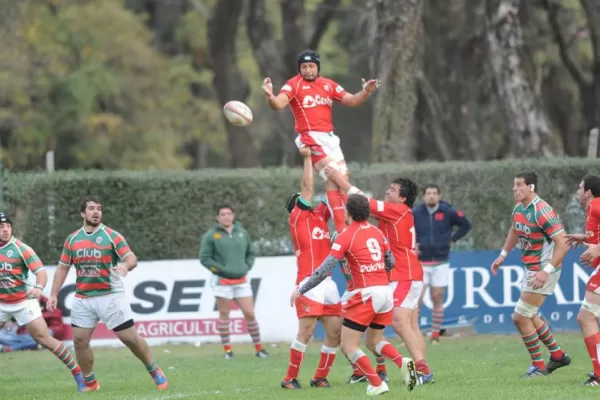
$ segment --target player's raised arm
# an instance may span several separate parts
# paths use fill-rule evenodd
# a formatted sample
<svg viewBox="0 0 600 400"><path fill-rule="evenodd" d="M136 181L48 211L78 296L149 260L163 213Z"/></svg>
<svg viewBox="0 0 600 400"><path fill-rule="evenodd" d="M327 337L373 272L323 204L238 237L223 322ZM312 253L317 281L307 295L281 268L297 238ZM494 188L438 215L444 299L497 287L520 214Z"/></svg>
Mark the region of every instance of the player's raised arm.
<svg viewBox="0 0 600 400"><path fill-rule="evenodd" d="M270 78L268 77L264 79L262 86L263 91L267 99L269 106L274 110L281 110L285 108L289 103L294 94L292 86L287 83L283 86L279 94L276 97L273 92L273 85Z"/></svg>
<svg viewBox="0 0 600 400"><path fill-rule="evenodd" d="M504 244L500 254L494 261L491 266L492 275L496 275L500 266L502 265L508 253L515 247L518 242L518 236L513 226L508 233Z"/></svg>
<svg viewBox="0 0 600 400"><path fill-rule="evenodd" d="M380 85L380 80L372 79L366 82L362 78L362 85L363 89L355 94L345 93L341 99L341 103L346 106L351 107L358 107L364 103L368 98Z"/></svg>

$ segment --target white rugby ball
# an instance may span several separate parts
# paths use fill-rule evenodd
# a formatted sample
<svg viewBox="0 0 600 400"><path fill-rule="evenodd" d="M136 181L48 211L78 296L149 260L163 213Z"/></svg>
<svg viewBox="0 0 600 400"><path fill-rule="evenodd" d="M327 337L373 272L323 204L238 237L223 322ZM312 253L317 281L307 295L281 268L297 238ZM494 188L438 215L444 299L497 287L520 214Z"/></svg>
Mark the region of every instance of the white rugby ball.
<svg viewBox="0 0 600 400"><path fill-rule="evenodd" d="M253 116L252 112L248 106L242 102L233 100L226 103L223 108L223 112L227 120L232 124L236 126L245 126L250 125L253 121Z"/></svg>

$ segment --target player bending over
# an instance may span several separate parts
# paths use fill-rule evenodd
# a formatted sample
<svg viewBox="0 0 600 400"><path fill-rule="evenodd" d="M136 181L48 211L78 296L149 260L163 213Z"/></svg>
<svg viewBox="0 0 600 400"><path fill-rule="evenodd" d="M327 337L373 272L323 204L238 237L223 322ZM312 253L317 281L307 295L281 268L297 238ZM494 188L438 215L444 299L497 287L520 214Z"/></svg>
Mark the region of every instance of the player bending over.
<svg viewBox="0 0 600 400"><path fill-rule="evenodd" d="M50 351L63 362L71 372L77 383L79 392L88 390L85 384L81 369L63 343L51 336L46 323L42 317L42 313L38 299L47 282L47 274L41 261L33 249L13 236L11 219L5 213L0 213L0 327L13 318L19 326L24 326L35 341ZM33 288L27 289L26 284L29 272L33 273L36 277L36 283Z"/></svg>
<svg viewBox="0 0 600 400"><path fill-rule="evenodd" d="M394 303L392 290L389 285L388 272L394 268L394 258L388 242L382 232L367 221L369 216L369 202L364 196L352 195L348 197L347 208L350 224L336 239L329 255L317 270L311 275L310 279L294 292L291 297L292 306L303 295L323 281L343 258L347 259L346 273L351 276L351 284L342 301L342 309L343 323L340 346L345 355L360 368L369 381L366 395L373 396L387 393L390 389L373 368L364 352L360 348L361 335L366 331L366 342L369 349L390 359L401 369L403 383L409 391L413 389L417 381L414 362L409 358L403 358L394 346L385 340L383 334L384 328L392 322L392 312Z"/></svg>
<svg viewBox="0 0 600 400"><path fill-rule="evenodd" d="M513 222L500 255L491 265L492 274L496 275L506 256L516 245L520 242L523 263L527 270L521 282L521 295L516 305L513 320L531 357L532 364L524 377L531 377L550 374L557 369L569 365L571 360L554 339L549 327L537 314L547 296L552 294L561 275L561 264L570 247L566 244L564 230L558 215L551 206L537 195L537 174L531 171L516 174L514 179L513 190L514 197L517 202L512 214ZM550 351L550 359L546 367L540 349L540 340Z"/></svg>
<svg viewBox="0 0 600 400"><path fill-rule="evenodd" d="M590 247L582 255L582 262L595 269L587 284L584 298L577 319L580 326L586 347L592 361L593 369L584 385L591 386L600 386L600 331L597 320L600 316L600 275L598 271L600 267L600 175L585 175L579 186L577 193L581 204L587 209L586 228L586 234L576 234L566 235L568 244L586 244Z"/></svg>
<svg viewBox="0 0 600 400"><path fill-rule="evenodd" d="M378 228L383 232L390 244L396 263L395 267L390 274L390 286L394 295L394 306L392 326L397 334L402 338L415 362L420 384L434 383L433 375L426 360L425 342L418 323L419 309L419 300L423 284L423 269L416 252L416 236L412 207L417 196L417 185L409 179L400 178L393 181L386 191L384 201L380 201L373 198L369 198L370 213L378 222ZM357 194L366 195L341 177L338 171L330 168L325 168L330 180L339 184L342 191L349 194ZM358 374L356 369L352 377Z"/></svg>
<svg viewBox="0 0 600 400"><path fill-rule="evenodd" d="M169 385L166 376L153 360L151 351L146 341L138 335L129 303L124 293L123 277L136 267L137 259L122 235L102 223L102 206L98 197L88 197L81 204L80 213L83 220L83 227L69 235L65 241L61 257L55 272L51 294L47 305L49 312L56 308L58 294L69 272L72 264L76 269L76 291L71 313L71 322L76 355L84 375L85 383L90 390L98 390L100 386L93 371L94 357L90 344L93 332L99 321L104 322L144 365L159 389L164 390Z"/></svg>
<svg viewBox="0 0 600 400"><path fill-rule="evenodd" d="M299 74L288 80L283 86L276 97L273 93L273 85L269 77L264 79L262 87L270 106L274 110L282 110L289 104L295 120L295 129L297 133L296 144L299 148L305 146L310 148L312 152L312 162L321 177L326 181L327 199L334 221L337 233L341 232L345 226L344 196L339 190L338 186L328 180L324 172L324 166L329 165L342 171L344 175L348 174L345 160L340 145L340 139L334 132L332 120L332 107L334 100L348 107L359 107L381 83L377 80L362 81L363 89L355 94L348 93L343 87L330 79L320 76L320 55L314 50L305 50L299 54L297 61Z"/></svg>
<svg viewBox="0 0 600 400"><path fill-rule="evenodd" d="M311 387L330 387L327 377L336 356L336 349L339 345L341 326L341 305L337 286L329 275L325 280L296 300L295 306L299 322L298 333L290 348L290 359L287 373L280 385L286 389L301 389L297 378L307 344L311 339L318 320L323 324L326 334L318 367L310 383ZM289 213L289 228L297 260L298 271L296 285L304 284L330 253L331 243L327 223L330 216L327 206L323 203L315 208L311 207L313 195L313 169L310 150L306 147L299 150L304 160L301 193L296 193L289 198L286 207Z"/></svg>

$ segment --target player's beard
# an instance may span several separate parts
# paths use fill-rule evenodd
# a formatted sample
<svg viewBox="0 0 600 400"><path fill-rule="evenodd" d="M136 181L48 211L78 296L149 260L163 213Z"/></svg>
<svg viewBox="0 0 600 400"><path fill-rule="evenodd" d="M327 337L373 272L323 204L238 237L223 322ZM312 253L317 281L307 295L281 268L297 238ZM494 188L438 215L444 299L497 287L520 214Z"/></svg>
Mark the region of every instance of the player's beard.
<svg viewBox="0 0 600 400"><path fill-rule="evenodd" d="M101 223L101 218L97 218L97 222L93 222L95 221L91 218L86 218L85 221L86 221L86 225L90 226L95 228L96 227Z"/></svg>

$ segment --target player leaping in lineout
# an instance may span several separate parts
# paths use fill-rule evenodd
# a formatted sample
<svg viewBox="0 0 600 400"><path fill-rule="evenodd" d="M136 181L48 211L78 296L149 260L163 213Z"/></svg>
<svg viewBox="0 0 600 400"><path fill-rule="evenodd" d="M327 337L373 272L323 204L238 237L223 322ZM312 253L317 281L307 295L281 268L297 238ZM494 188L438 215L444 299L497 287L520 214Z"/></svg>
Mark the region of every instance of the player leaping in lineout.
<svg viewBox="0 0 600 400"><path fill-rule="evenodd" d="M324 167L329 165L338 169L347 176L348 171L340 145L340 139L334 132L332 120L332 107L334 100L348 107L357 107L364 103L367 99L380 85L380 81L375 79L362 82L362 90L354 94L348 93L342 86L330 79L320 76L320 54L313 50L304 50L298 57L297 61L299 74L288 80L283 86L277 96L273 94L273 85L269 77L264 79L262 87L270 107L274 110L282 110L289 104L295 120L295 129L298 134L295 142L299 149L304 146L311 148L312 154L312 161L318 173L326 181L327 199L335 224L335 228L338 234L345 228L345 196L336 184L328 180L324 172Z"/></svg>
<svg viewBox="0 0 600 400"><path fill-rule="evenodd" d="M514 197L517 202L512 214L512 224L501 253L491 265L492 274L496 275L507 254L520 242L522 261L526 269L521 284L521 295L516 305L513 320L531 357L532 364L524 377L532 377L551 374L554 370L571 364L571 360L556 342L548 326L537 314L548 295L552 295L561 274L561 264L569 248L565 239L565 233L558 215L549 204L537 195L537 174L532 171L515 174L513 186ZM540 340L550 351L550 361L545 365L540 348Z"/></svg>

